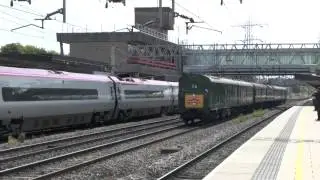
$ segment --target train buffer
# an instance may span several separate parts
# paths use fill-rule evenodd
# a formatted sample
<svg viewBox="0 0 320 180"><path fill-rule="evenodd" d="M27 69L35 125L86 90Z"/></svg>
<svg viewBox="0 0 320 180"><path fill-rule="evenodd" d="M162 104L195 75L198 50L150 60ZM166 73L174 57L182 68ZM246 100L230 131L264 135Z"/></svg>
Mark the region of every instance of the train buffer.
<svg viewBox="0 0 320 180"><path fill-rule="evenodd" d="M303 180L320 180L320 160L319 156L320 148L320 121L317 120L317 114L313 106L294 106L283 113L279 116L240 147L207 175L203 180L211 180L215 179L232 180L236 179L247 180L256 180L260 179L277 180L286 180L290 179Z"/></svg>

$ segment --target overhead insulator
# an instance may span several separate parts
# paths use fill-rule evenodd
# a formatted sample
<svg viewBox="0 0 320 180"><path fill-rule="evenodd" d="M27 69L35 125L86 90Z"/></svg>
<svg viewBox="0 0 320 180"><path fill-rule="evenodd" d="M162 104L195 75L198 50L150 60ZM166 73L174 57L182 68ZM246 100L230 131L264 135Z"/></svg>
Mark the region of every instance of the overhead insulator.
<svg viewBox="0 0 320 180"><path fill-rule="evenodd" d="M10 2L10 6L13 7L14 3L13 5L13 1L24 2L28 2L30 6L31 2L31 0L11 0Z"/></svg>
<svg viewBox="0 0 320 180"><path fill-rule="evenodd" d="M108 2L117 3L122 3L125 7L126 5L126 0L106 0L105 8L108 8Z"/></svg>

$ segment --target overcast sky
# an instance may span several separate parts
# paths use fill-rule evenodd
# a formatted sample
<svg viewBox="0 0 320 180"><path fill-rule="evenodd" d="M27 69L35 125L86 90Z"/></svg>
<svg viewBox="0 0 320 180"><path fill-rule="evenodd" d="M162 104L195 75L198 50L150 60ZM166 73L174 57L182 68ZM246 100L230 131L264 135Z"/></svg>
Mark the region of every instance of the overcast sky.
<svg viewBox="0 0 320 180"><path fill-rule="evenodd" d="M244 30L237 26L246 23L250 18L253 24L262 24L264 27L253 27L254 36L266 42L282 43L299 42L317 42L320 36L319 10L320 4L320 0L244 0L241 6L238 0L225 0L225 5L220 7L220 0L176 0L176 12L190 16L197 20L202 20L207 22L199 26L214 28L223 31L222 34L204 29L194 28L190 31L188 35L185 34L185 20L176 18L175 30L170 32L170 40L177 41L178 36L180 40L187 40L188 43L202 44L223 43L234 43L238 40L244 39ZM11 29L22 25L33 24L41 25L41 21L35 21L34 18L41 18L41 16L54 11L62 7L62 0L33 0L31 5L24 2L14 2L14 8L25 11L23 12L10 8L10 0L0 0L0 30L1 36L0 41L0 45L16 42L24 44L30 44L54 50L59 51L59 45L56 40L55 32L70 32L74 31L79 32L92 32L111 31L123 28L134 24L134 7L148 7L157 6L158 0L127 0L127 6L125 7L121 4L110 4L108 9L104 9L105 0L67 0L67 24L62 23L62 15L55 15L56 20L50 21L45 21L45 29L41 29L34 27L25 28L10 32ZM163 6L171 6L171 0L163 0Z"/></svg>

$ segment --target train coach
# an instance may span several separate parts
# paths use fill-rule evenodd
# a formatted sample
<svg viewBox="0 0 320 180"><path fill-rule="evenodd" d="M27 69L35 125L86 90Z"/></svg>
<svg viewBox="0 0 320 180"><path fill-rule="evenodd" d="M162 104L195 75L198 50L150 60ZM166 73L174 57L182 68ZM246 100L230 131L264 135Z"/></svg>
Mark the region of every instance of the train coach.
<svg viewBox="0 0 320 180"><path fill-rule="evenodd" d="M114 120L121 121L127 120L134 117L149 115L174 113L178 106L178 83L134 78L126 78L122 79L115 76L73 73L61 71L54 71L37 69L6 67L0 66L0 125L1 131L20 131L27 132L69 126L87 125L92 124L103 123Z"/></svg>
<svg viewBox="0 0 320 180"><path fill-rule="evenodd" d="M285 102L287 93L287 89L282 87L272 86L228 79L205 75L189 74L183 74L179 80L179 96L178 94L179 102L179 110L181 117L186 124L190 124L194 122L194 119L200 119L206 121L214 119L222 119L230 117L233 114L238 114L244 112L251 112L256 108L270 107Z"/></svg>

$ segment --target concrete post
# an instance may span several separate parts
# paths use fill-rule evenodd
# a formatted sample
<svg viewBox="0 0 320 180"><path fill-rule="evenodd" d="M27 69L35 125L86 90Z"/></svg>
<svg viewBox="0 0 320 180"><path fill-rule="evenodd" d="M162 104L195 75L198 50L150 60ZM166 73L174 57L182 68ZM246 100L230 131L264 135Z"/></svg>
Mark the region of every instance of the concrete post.
<svg viewBox="0 0 320 180"><path fill-rule="evenodd" d="M162 6L162 0L159 0L159 16L158 14L159 18L159 29L161 33L162 31L163 22L162 15L163 17Z"/></svg>
<svg viewBox="0 0 320 180"><path fill-rule="evenodd" d="M60 42L60 55L63 56L64 54L63 44L60 40L59 44Z"/></svg>
<svg viewBox="0 0 320 180"><path fill-rule="evenodd" d="M183 70L184 66L184 65L182 53L182 47L181 46L177 47L179 48L177 58L178 56L177 63L177 69L178 67L177 71L178 70L180 74L182 74L184 69Z"/></svg>

